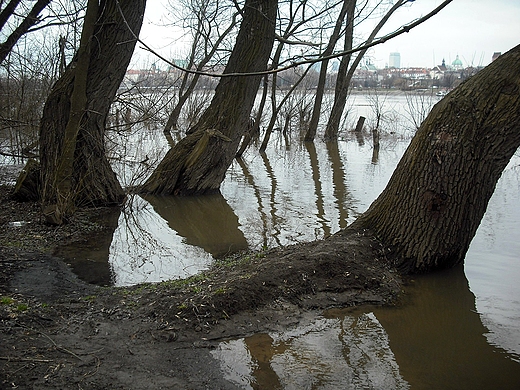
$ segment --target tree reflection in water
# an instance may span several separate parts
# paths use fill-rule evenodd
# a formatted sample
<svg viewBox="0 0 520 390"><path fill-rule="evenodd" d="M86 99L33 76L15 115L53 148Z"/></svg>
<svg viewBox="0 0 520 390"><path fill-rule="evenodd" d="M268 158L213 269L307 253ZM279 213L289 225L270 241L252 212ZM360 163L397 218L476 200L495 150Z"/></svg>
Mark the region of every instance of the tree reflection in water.
<svg viewBox="0 0 520 390"><path fill-rule="evenodd" d="M470 291L462 266L452 270L416 278L407 289L404 302L399 306L392 308L370 307L351 309L332 309L319 316L312 324L278 334L256 335L242 339L223 342L213 354L220 364L228 379L247 388L267 388L262 386L280 383L281 388L359 389L363 388L386 389L492 389L517 389L520 382L519 365L511 359L512 355L487 343L484 333L488 330L483 326L475 307L475 297ZM239 371L231 362L239 355L243 362Z"/></svg>

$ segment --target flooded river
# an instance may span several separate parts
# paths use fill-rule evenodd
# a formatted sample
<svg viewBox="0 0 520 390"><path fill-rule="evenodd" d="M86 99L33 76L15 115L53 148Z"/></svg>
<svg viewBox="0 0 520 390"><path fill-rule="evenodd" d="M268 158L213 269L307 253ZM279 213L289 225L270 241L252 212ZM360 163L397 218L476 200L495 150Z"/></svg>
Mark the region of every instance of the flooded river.
<svg viewBox="0 0 520 390"><path fill-rule="evenodd" d="M418 277L406 288L404 304L396 308L366 307L354 310L329 310L304 326L274 334L255 334L250 337L223 342L212 353L219 363L226 378L240 388L269 389L520 389L520 163L520 157L515 156L501 178L483 221L471 246L464 266L450 271ZM287 147L282 136L275 134L265 157L252 148L230 167L220 195L193 198L133 197L122 212L106 216L104 223L112 227L108 233L94 237L80 248L61 248L59 252L82 278L93 284L122 286L188 276L207 268L215 258L244 249L260 249L324 238L344 227L362 213L383 189L410 139L402 134L383 136L379 154L374 154L370 140L346 139L333 146L319 142L305 145L294 141ZM149 131L142 135L138 149L130 145L128 151L138 153L153 149L162 154L166 145L157 140L157 134ZM122 167L120 175L128 185L137 179ZM367 106L360 103L357 108L360 113Z"/></svg>

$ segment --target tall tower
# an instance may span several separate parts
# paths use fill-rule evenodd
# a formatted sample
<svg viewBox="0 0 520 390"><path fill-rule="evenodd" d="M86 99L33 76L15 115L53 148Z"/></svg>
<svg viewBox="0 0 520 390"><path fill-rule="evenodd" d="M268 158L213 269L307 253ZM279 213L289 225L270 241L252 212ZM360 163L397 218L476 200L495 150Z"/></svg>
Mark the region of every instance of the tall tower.
<svg viewBox="0 0 520 390"><path fill-rule="evenodd" d="M389 67L392 68L400 68L400 53L396 52L391 52L389 58Z"/></svg>

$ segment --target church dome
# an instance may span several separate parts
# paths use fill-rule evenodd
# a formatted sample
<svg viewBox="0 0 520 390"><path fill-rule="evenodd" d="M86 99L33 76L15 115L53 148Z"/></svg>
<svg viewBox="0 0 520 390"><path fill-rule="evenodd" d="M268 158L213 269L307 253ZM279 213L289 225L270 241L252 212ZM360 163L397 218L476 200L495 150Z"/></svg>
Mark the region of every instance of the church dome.
<svg viewBox="0 0 520 390"><path fill-rule="evenodd" d="M461 60L460 60L458 55L457 55L455 60L452 62L452 66L455 68L462 68L463 66L463 64Z"/></svg>

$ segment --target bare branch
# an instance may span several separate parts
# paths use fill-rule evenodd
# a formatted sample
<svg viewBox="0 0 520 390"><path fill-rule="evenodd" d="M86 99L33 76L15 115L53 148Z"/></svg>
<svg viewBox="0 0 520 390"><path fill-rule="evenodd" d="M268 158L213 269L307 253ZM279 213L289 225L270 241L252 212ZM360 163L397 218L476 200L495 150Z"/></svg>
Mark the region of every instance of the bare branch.
<svg viewBox="0 0 520 390"><path fill-rule="evenodd" d="M177 65L158 53L132 32L136 40L142 45L142 49L147 51L177 70L193 74L199 74L204 76L221 78L224 77L253 76L271 74L277 73L303 65L316 63L344 56L350 54L359 52L384 43L398 36L409 32L414 28L428 20L434 16L454 0L446 0L426 15L408 24L404 25L397 30L380 38L376 39L371 42L361 45L352 50L342 51L326 56L294 62L287 66L259 72L243 73L235 73L215 74L215 73L186 69ZM128 25L125 20L125 24L128 29Z"/></svg>

